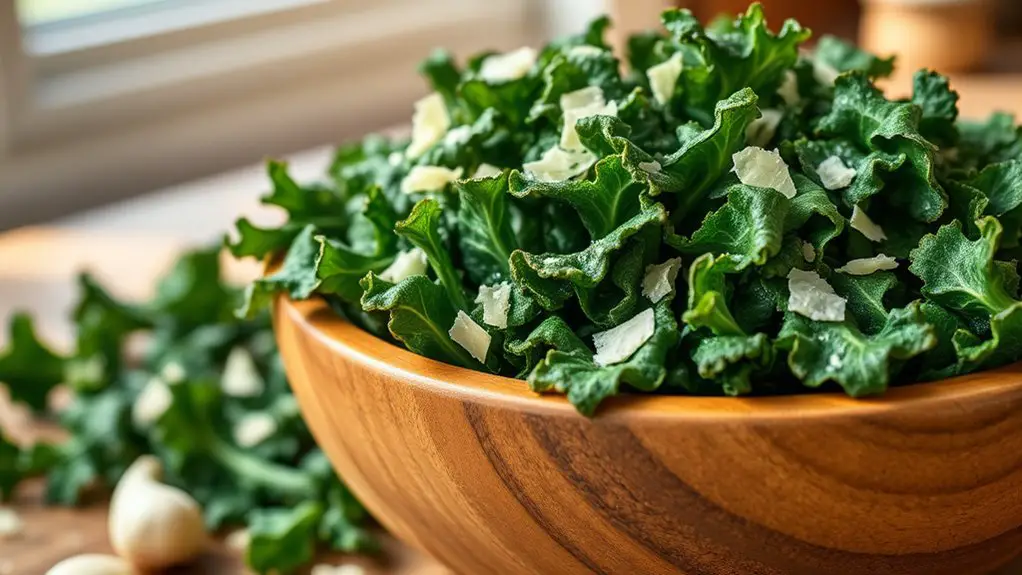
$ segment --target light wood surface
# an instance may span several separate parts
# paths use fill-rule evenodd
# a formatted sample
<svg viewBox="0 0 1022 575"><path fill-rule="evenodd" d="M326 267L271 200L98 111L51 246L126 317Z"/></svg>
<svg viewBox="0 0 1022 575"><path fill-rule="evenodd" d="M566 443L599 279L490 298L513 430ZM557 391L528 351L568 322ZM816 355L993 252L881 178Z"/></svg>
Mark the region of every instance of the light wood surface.
<svg viewBox="0 0 1022 575"><path fill-rule="evenodd" d="M463 574L574 573L845 575L874 574L965 575L991 572L1022 552L1022 365L942 383L899 388L880 400L855 400L836 394L753 399L632 396L614 399L592 420L585 419L560 397L536 397L519 381L469 371L423 358L377 339L336 317L323 303L279 300L273 316L288 374L307 422L339 471L389 530Z"/></svg>

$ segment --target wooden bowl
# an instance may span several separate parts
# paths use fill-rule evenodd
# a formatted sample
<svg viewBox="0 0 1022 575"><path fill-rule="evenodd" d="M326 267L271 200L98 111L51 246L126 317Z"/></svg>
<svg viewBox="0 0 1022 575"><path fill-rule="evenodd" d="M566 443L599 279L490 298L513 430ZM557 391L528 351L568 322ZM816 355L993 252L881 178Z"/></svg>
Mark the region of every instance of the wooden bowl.
<svg viewBox="0 0 1022 575"><path fill-rule="evenodd" d="M798 575L888 574L963 575L989 572L1022 553L1022 369L1019 365L943 382L892 389L882 400L854 400L835 394L745 399L632 395L610 400L594 419L585 419L560 397L537 397L521 382L431 361L382 341L341 320L323 303L280 300L273 318L288 375L309 426L339 472L380 522L397 536L465 575L613 573L629 574Z"/></svg>

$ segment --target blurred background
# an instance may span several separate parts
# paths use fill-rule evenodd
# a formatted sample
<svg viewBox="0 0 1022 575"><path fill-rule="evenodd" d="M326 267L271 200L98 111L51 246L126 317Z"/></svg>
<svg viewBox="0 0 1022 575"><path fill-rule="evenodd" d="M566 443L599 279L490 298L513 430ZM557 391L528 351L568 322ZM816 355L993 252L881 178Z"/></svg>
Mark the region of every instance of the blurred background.
<svg viewBox="0 0 1022 575"><path fill-rule="evenodd" d="M720 12L745 10L748 0L235 0L0 0L0 230L36 223L254 163L261 159L358 137L368 131L407 123L411 102L426 91L414 67L434 47L443 46L462 56L482 48L506 49L534 43L576 29L593 16L608 10L619 21L618 33L655 26L660 9L672 4L685 5L707 20ZM773 24L794 16L812 29L858 40L881 52L900 51L906 68L925 65L951 72L1005 72L1022 65L1016 37L1022 30L1022 2L1013 0L763 0Z"/></svg>

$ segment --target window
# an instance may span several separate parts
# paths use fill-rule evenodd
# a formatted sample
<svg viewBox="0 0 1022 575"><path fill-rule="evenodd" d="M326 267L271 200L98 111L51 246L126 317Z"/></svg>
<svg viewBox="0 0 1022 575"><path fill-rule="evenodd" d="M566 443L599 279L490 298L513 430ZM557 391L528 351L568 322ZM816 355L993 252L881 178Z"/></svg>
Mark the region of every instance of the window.
<svg viewBox="0 0 1022 575"><path fill-rule="evenodd" d="M264 157L356 137L366 131L407 122L413 101L426 90L414 71L420 59L435 47L443 46L463 55L481 48L508 49L536 41L545 34L533 15L541 3L522 0L55 0L0 0L0 230L257 161Z"/></svg>

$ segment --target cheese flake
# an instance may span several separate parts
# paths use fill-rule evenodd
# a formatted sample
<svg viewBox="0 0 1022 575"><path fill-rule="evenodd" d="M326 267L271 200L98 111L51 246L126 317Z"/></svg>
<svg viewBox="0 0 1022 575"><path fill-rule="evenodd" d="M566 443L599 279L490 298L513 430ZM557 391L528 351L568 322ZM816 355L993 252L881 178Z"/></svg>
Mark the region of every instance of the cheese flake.
<svg viewBox="0 0 1022 575"><path fill-rule="evenodd" d="M755 120L749 124L746 130L746 139L749 144L753 146L763 146L767 144L772 140L783 117L783 111L769 108L761 110L761 117Z"/></svg>
<svg viewBox="0 0 1022 575"><path fill-rule="evenodd" d="M132 407L132 421L135 427L141 429L147 428L158 420L170 407L173 401L173 396L166 382L158 377L153 377L147 383L137 397Z"/></svg>
<svg viewBox="0 0 1022 575"><path fill-rule="evenodd" d="M176 361L169 361L161 368L160 375L164 380L170 384L177 384L183 382L187 376L186 371L182 364Z"/></svg>
<svg viewBox="0 0 1022 575"><path fill-rule="evenodd" d="M310 572L310 575L367 575L365 569L358 565L350 564L335 566L327 564L321 564L314 566Z"/></svg>
<svg viewBox="0 0 1022 575"><path fill-rule="evenodd" d="M269 413L256 412L244 416L235 426L233 430L233 436L237 445L244 448L250 448L260 444L277 432L278 426L275 419Z"/></svg>
<svg viewBox="0 0 1022 575"><path fill-rule="evenodd" d="M459 310L454 323L448 332L451 339L469 352L471 356L484 364L490 344L491 337L487 331L472 320L470 316L463 311Z"/></svg>
<svg viewBox="0 0 1022 575"><path fill-rule="evenodd" d="M512 286L508 283L503 283L493 286L480 286L478 295L474 302L483 304L483 320L486 324L503 329L507 327L507 321L510 304L510 298Z"/></svg>
<svg viewBox="0 0 1022 575"><path fill-rule="evenodd" d="M662 168L661 164L658 161L654 160L650 162L638 162L638 167L642 170L648 174L657 174L661 172Z"/></svg>
<svg viewBox="0 0 1022 575"><path fill-rule="evenodd" d="M857 230L868 239L874 242L879 242L887 239L886 235L881 227L873 222L864 211L862 211L857 205L853 207L853 212L849 221L851 228Z"/></svg>
<svg viewBox="0 0 1022 575"><path fill-rule="evenodd" d="M463 172L462 168L451 169L440 166L414 166L401 182L401 191L407 194L440 190L450 183L460 178Z"/></svg>
<svg viewBox="0 0 1022 575"><path fill-rule="evenodd" d="M776 92L785 102L789 106L796 106L801 100L798 88L798 81L797 76L793 70L786 70L781 83Z"/></svg>
<svg viewBox="0 0 1022 575"><path fill-rule="evenodd" d="M499 175L504 171L502 169L487 163L481 163L471 177L475 179L489 178Z"/></svg>
<svg viewBox="0 0 1022 575"><path fill-rule="evenodd" d="M421 155L441 139L450 127L451 121L442 96L435 92L415 102L412 120L412 132L411 141L407 148L405 153L408 158L415 158Z"/></svg>
<svg viewBox="0 0 1022 575"><path fill-rule="evenodd" d="M804 242L802 245L802 251L804 258L806 262L811 263L815 260L816 256L816 251L812 244L808 242Z"/></svg>
<svg viewBox="0 0 1022 575"><path fill-rule="evenodd" d="M8 539L12 539L21 535L23 531L23 522L17 513L12 509L0 507L0 540Z"/></svg>
<svg viewBox="0 0 1022 575"><path fill-rule="evenodd" d="M525 163L522 168L532 177L540 181L551 182L563 181L583 173L596 162L596 156L587 151L568 152L555 145L544 153L540 160Z"/></svg>
<svg viewBox="0 0 1022 575"><path fill-rule="evenodd" d="M654 309L650 308L641 312L630 319L615 327L593 335L593 340L596 350L593 360L597 365L605 366L623 362L633 355L653 335L655 327Z"/></svg>
<svg viewBox="0 0 1022 575"><path fill-rule="evenodd" d="M613 102L606 103L602 88L592 86L563 94L560 98L560 105L563 117L563 124L560 142L560 147L567 151L578 151L585 150L578 137L576 129L576 122L580 119L596 115L602 115L617 116L617 104Z"/></svg>
<svg viewBox="0 0 1022 575"><path fill-rule="evenodd" d="M788 309L816 321L840 322L844 320L845 314L846 300L836 294L832 287L815 272L792 269L788 276L789 297L788 304Z"/></svg>
<svg viewBox="0 0 1022 575"><path fill-rule="evenodd" d="M392 283L399 283L409 277L416 275L422 275L426 273L428 262L426 255L420 248L416 247L406 251L404 251L398 254L393 262L384 270L379 275L380 278Z"/></svg>
<svg viewBox="0 0 1022 575"><path fill-rule="evenodd" d="M642 295L648 298L654 303L658 302L671 292L674 288L676 280L681 264L681 257L669 259L661 264L654 264L648 265L645 269L645 273L642 284Z"/></svg>
<svg viewBox="0 0 1022 575"><path fill-rule="evenodd" d="M849 261L843 266L837 269L836 271L859 276L872 274L877 271L897 269L898 263L894 257L881 254L874 256L875 257L855 259Z"/></svg>
<svg viewBox="0 0 1022 575"><path fill-rule="evenodd" d="M230 397L247 398L260 396L264 392L265 382L260 374L250 353L244 347L236 347L231 350L226 360L220 383L222 391Z"/></svg>
<svg viewBox="0 0 1022 575"><path fill-rule="evenodd" d="M828 190L836 190L848 187L852 182L856 175L856 171L846 166L840 157L836 156L830 156L818 165L816 170L824 187Z"/></svg>
<svg viewBox="0 0 1022 575"><path fill-rule="evenodd" d="M659 105L666 105L672 97L676 88L677 81L683 69L682 53L676 52L667 60L659 64L650 67L646 73L654 99Z"/></svg>
<svg viewBox="0 0 1022 575"><path fill-rule="evenodd" d="M584 58L601 56L607 51L598 47L586 44L575 46L568 49L567 54L570 57L580 57Z"/></svg>
<svg viewBox="0 0 1022 575"><path fill-rule="evenodd" d="M796 196L796 190L786 164L781 158L777 150L769 151L753 146L749 146L733 154L734 170L742 183L747 185L774 189L789 199Z"/></svg>
<svg viewBox="0 0 1022 575"><path fill-rule="evenodd" d="M486 82L495 83L505 82L519 79L526 75L534 65L537 59L537 51L530 47L522 47L522 48L501 54L496 54L489 56L484 59L480 68L479 76Z"/></svg>
<svg viewBox="0 0 1022 575"><path fill-rule="evenodd" d="M821 84L828 86L833 86L841 72L832 66L819 60L814 58L812 62L814 78Z"/></svg>

